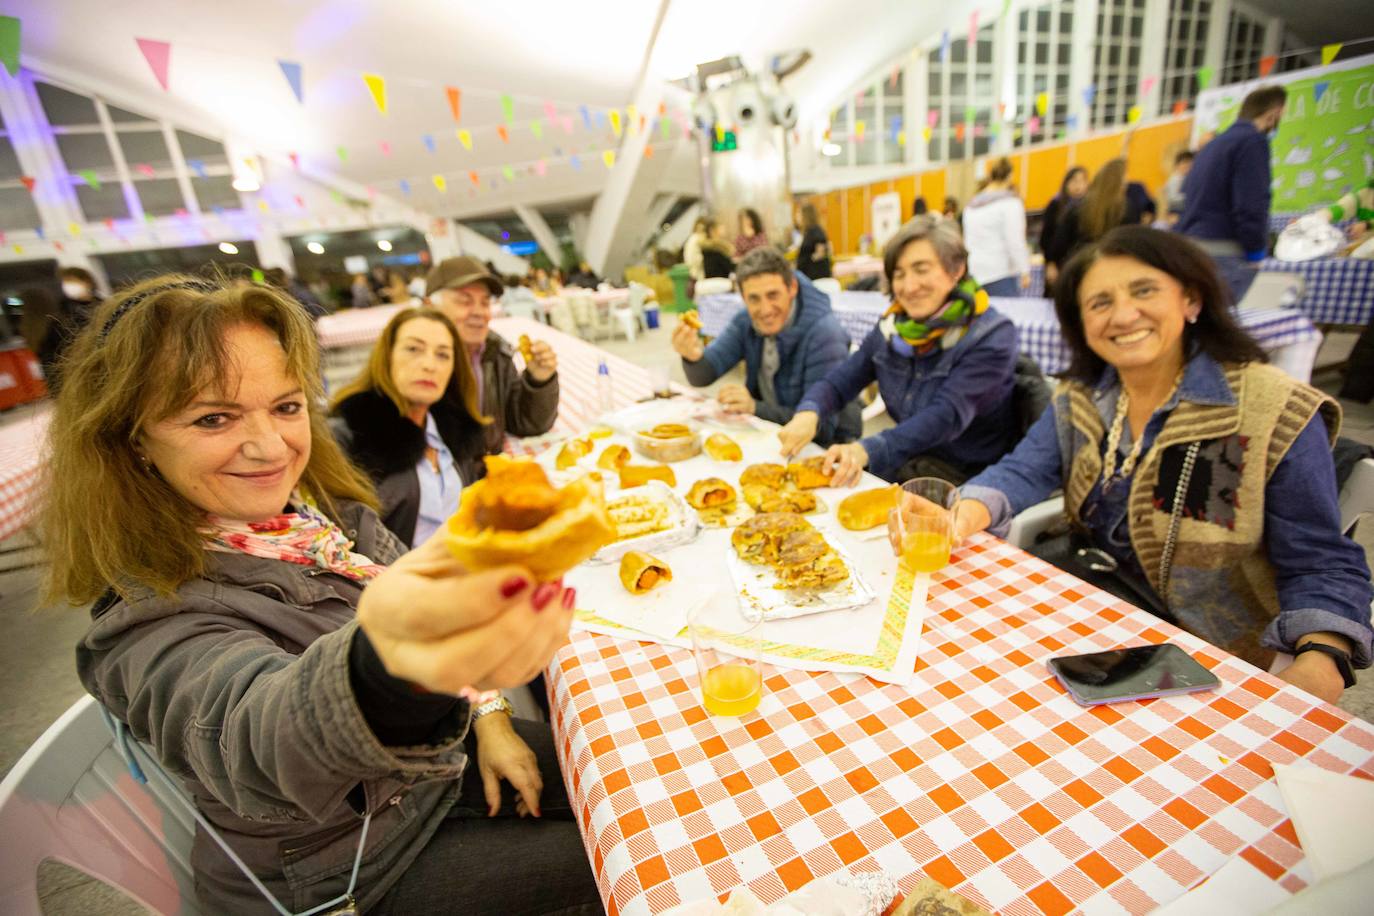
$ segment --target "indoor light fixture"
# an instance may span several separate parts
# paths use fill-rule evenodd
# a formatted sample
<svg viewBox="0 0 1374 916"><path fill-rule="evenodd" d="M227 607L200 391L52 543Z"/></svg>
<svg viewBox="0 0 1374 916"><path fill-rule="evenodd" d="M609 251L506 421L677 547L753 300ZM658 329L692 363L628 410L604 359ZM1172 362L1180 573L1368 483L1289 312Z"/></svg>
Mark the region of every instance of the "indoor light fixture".
<svg viewBox="0 0 1374 916"><path fill-rule="evenodd" d="M838 156L842 151L841 146L833 142L826 142L821 149L822 154L828 157Z"/></svg>
<svg viewBox="0 0 1374 916"><path fill-rule="evenodd" d="M306 247L309 252L316 255L321 255L325 253L325 248L319 241L312 241L307 243Z"/></svg>
<svg viewBox="0 0 1374 916"><path fill-rule="evenodd" d="M227 255L235 255L239 253L239 248L230 242L220 242L218 246L219 251Z"/></svg>
<svg viewBox="0 0 1374 916"><path fill-rule="evenodd" d="M390 252L393 247L392 243L389 240L383 239L377 241L377 247L384 252Z"/></svg>
<svg viewBox="0 0 1374 916"><path fill-rule="evenodd" d="M234 178L231 184L234 190L241 192L254 192L259 190L261 186L258 180L251 175L246 174Z"/></svg>

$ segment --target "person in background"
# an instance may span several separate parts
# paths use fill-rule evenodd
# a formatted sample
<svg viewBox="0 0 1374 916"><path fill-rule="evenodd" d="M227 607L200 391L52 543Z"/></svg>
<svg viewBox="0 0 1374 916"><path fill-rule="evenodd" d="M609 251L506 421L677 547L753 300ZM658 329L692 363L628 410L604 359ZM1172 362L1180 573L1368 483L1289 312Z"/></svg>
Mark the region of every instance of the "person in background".
<svg viewBox="0 0 1374 916"><path fill-rule="evenodd" d="M1116 158L1105 164L1093 179L1081 201L1069 208L1060 221L1050 248L1046 253L1046 259L1062 265L1080 249L1103 236L1112 229L1124 225L1140 225L1144 217L1138 197L1127 196L1125 175L1127 166L1125 158Z"/></svg>
<svg viewBox="0 0 1374 916"><path fill-rule="evenodd" d="M500 298L501 305L504 312L509 315L529 317L542 321L545 311L543 306L531 287L531 278L510 274L503 279L504 290Z"/></svg>
<svg viewBox="0 0 1374 916"><path fill-rule="evenodd" d="M701 245L703 270L704 278L729 278L734 270L733 249L725 239L723 225L717 219L711 218L707 222L707 237Z"/></svg>
<svg viewBox="0 0 1374 916"><path fill-rule="evenodd" d="M738 224L739 232L734 243L734 257L737 261L750 251L770 244L764 229L762 220L757 211L751 208L742 208L738 216Z"/></svg>
<svg viewBox="0 0 1374 916"><path fill-rule="evenodd" d="M484 476L484 418L477 409L477 386L470 361L460 358L463 350L457 329L443 313L427 308L406 308L391 318L374 346L366 366L357 379L340 390L331 407L336 438L355 464L368 474L377 490L382 523L404 544L415 548L428 539L458 507L462 489Z"/></svg>
<svg viewBox="0 0 1374 916"><path fill-rule="evenodd" d="M531 436L548 432L557 418L560 391L555 354L545 341L533 340L531 358L523 371L516 370L512 345L490 329L492 299L503 294L502 284L476 259L467 255L443 260L430 271L427 280L428 303L448 317L457 329L462 345L462 357L470 361L477 388L476 406L480 415L492 419L484 428L485 453L498 454L503 451L506 435Z"/></svg>
<svg viewBox="0 0 1374 916"><path fill-rule="evenodd" d="M958 538L985 529L1004 536L1014 515L1061 488L1075 538L1055 563L1261 668L1269 668L1276 650L1298 655L1278 676L1332 703L1339 697L1350 669L1371 665L1370 580L1362 548L1342 534L1331 448L1341 419L1333 399L1264 362L1263 350L1235 323L1225 289L1209 257L1182 235L1139 226L1115 229L1066 265L1054 303L1072 362L1051 403L1011 454L964 485L955 524ZM1303 652L1313 642L1325 648Z"/></svg>
<svg viewBox="0 0 1374 916"><path fill-rule="evenodd" d="M384 298L386 289L390 281L390 272L386 266L381 264L376 264L371 267L368 279L375 301L380 301Z"/></svg>
<svg viewBox="0 0 1374 916"><path fill-rule="evenodd" d="M75 657L81 684L160 764L253 879L198 826L189 862L199 912L249 914L334 910L381 915L430 912L600 914L602 902L562 785L552 734L546 724L513 719L508 702L476 692L522 685L567 639L576 597L558 583L536 584L529 570L509 565L475 573L461 567L438 537L410 553L380 523L370 482L344 456L315 405L323 398L314 328L299 307L270 286L224 287L187 277L163 276L123 291L96 311L93 327L76 341L50 429L52 461L42 491L47 594L52 604L94 605Z"/></svg>
<svg viewBox="0 0 1374 916"><path fill-rule="evenodd" d="M1155 200L1143 183L1128 180L1124 188L1129 210L1139 214L1138 224L1152 226L1158 219L1158 206Z"/></svg>
<svg viewBox="0 0 1374 916"><path fill-rule="evenodd" d="M941 215L945 218L953 221L957 224L961 224L961 215L958 199L948 195L945 199Z"/></svg>
<svg viewBox="0 0 1374 916"><path fill-rule="evenodd" d="M87 269L69 266L60 269L58 273L61 295L59 301L59 309L74 338L85 327L93 313L103 300L98 294L95 278Z"/></svg>
<svg viewBox="0 0 1374 916"><path fill-rule="evenodd" d="M1039 248L1045 259L1045 273L1046 295L1052 295L1053 285L1058 275L1059 263L1050 259L1050 254L1059 225L1069 209L1082 199L1089 186L1088 170L1081 166L1074 166L1067 171L1061 185L1061 191L1049 202L1044 211L1039 239Z"/></svg>
<svg viewBox="0 0 1374 916"><path fill-rule="evenodd" d="M834 469L833 486L851 486L859 481L863 469L894 483L920 476L935 476L958 484L1005 454L1011 443L1008 432L1016 428L1011 398L1017 351L1016 327L988 304L988 295L967 275L968 254L956 224L927 215L910 221L885 247L884 276L893 301L886 315L847 359L806 390L791 421L778 434L784 458L794 455L815 438L819 426L874 380L896 426L856 442L831 446L825 456Z"/></svg>
<svg viewBox="0 0 1374 916"><path fill-rule="evenodd" d="M296 278L290 277L283 268L276 267L263 269L264 282L276 289L281 290L301 304L313 321L328 313L310 289Z"/></svg>
<svg viewBox="0 0 1374 916"><path fill-rule="evenodd" d="M375 302L375 297L367 276L363 274L355 274L352 279L349 291L351 307L359 309L371 307Z"/></svg>
<svg viewBox="0 0 1374 916"><path fill-rule="evenodd" d="M412 304L413 298L403 277L399 272L393 271L388 274L388 283L383 292L389 304L406 305Z"/></svg>
<svg viewBox="0 0 1374 916"><path fill-rule="evenodd" d="M60 358L72 339L71 331L65 325L56 299L48 289L33 287L20 291L19 298L22 304L22 311L19 321L19 331L27 346L38 359L51 393L55 393Z"/></svg>
<svg viewBox="0 0 1374 916"><path fill-rule="evenodd" d="M683 262L687 265L692 280L699 280L704 278L703 266L702 245L707 240L709 219L704 216L699 216L694 223L693 230L684 244L683 253Z"/></svg>
<svg viewBox="0 0 1374 916"><path fill-rule="evenodd" d="M418 300L423 300L425 293L425 271L415 268L412 272L407 284L407 287L413 297Z"/></svg>
<svg viewBox="0 0 1374 916"><path fill-rule="evenodd" d="M746 385L726 384L717 391L717 399L728 413L751 414L782 425L790 421L804 392L842 362L848 352L850 339L832 313L829 298L803 276L798 276L781 253L770 246L752 251L736 266L737 281L745 306L709 346L705 346L695 328L681 321L673 331L672 346L681 357L687 381L698 388L709 385L744 361ZM859 405L852 397L848 403L838 406L815 431L822 443L851 441L863 431Z"/></svg>
<svg viewBox="0 0 1374 916"><path fill-rule="evenodd" d="M799 207L803 232L797 255L797 271L813 280L832 276L831 252L827 235L820 225L815 205L808 200Z"/></svg>
<svg viewBox="0 0 1374 916"><path fill-rule="evenodd" d="M1236 122L1197 152L1192 168L1184 182L1184 208L1174 229L1196 241L1212 258L1230 290L1233 302L1240 302L1253 282L1258 262L1263 260L1268 250L1268 222L1271 199L1270 135L1278 128L1288 96L1282 86L1272 85L1254 90L1243 99Z"/></svg>
<svg viewBox="0 0 1374 916"><path fill-rule="evenodd" d="M1166 214L1165 219L1171 225L1175 224L1183 211L1186 198L1183 189L1184 182L1192 167L1195 155L1191 150L1184 150L1176 155L1172 171L1163 188L1162 195L1164 199Z"/></svg>
<svg viewBox="0 0 1374 916"><path fill-rule="evenodd" d="M569 276L566 285L595 290L601 281L586 260L580 260L576 271Z"/></svg>
<svg viewBox="0 0 1374 916"><path fill-rule="evenodd" d="M529 287L536 296L546 296L553 295L556 291L552 280L548 271L541 267L534 267L529 275Z"/></svg>
<svg viewBox="0 0 1374 916"><path fill-rule="evenodd" d="M928 204L923 196L917 196L913 202L913 217L923 216L929 212Z"/></svg>
<svg viewBox="0 0 1374 916"><path fill-rule="evenodd" d="M1012 164L1004 156L989 166L987 187L971 199L962 214L964 241L968 254L967 272L977 279L989 296L1006 297L1016 296L1030 285L1030 257L1026 237L1026 217L1024 205L1011 186Z"/></svg>

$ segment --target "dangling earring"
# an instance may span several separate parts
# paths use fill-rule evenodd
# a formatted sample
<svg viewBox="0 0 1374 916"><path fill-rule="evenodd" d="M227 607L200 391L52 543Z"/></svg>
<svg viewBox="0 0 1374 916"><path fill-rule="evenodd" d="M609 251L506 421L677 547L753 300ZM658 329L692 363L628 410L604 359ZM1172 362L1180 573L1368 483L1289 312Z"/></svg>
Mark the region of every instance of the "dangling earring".
<svg viewBox="0 0 1374 916"><path fill-rule="evenodd" d="M1190 316L1186 320L1189 325L1196 325L1199 317L1195 314Z"/></svg>
<svg viewBox="0 0 1374 916"><path fill-rule="evenodd" d="M142 470L146 473L152 473L153 467L151 460L145 455L137 454L136 456L141 466Z"/></svg>

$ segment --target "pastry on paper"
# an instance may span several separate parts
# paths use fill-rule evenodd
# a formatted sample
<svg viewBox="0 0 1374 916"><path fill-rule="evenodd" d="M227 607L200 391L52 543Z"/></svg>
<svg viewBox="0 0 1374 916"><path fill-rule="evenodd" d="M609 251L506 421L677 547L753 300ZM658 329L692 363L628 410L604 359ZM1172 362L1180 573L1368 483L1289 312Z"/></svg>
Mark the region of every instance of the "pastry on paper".
<svg viewBox="0 0 1374 916"><path fill-rule="evenodd" d="M662 561L642 551L629 551L622 558L619 570L619 578L626 590L632 594L643 594L662 582L672 581L672 573L670 567Z"/></svg>
<svg viewBox="0 0 1374 916"><path fill-rule="evenodd" d="M807 458L797 462L790 463L786 469L786 475L789 481L795 486L802 489L811 489L830 486L833 471L827 467L824 456L820 455Z"/></svg>
<svg viewBox="0 0 1374 916"><path fill-rule="evenodd" d="M734 462L742 460L742 450L738 443L728 436L722 433L714 433L705 440L704 449L713 460Z"/></svg>
<svg viewBox="0 0 1374 916"><path fill-rule="evenodd" d="M687 496L687 501L694 509L704 509L735 504L736 498L736 490L727 482L719 478L707 478L694 483Z"/></svg>

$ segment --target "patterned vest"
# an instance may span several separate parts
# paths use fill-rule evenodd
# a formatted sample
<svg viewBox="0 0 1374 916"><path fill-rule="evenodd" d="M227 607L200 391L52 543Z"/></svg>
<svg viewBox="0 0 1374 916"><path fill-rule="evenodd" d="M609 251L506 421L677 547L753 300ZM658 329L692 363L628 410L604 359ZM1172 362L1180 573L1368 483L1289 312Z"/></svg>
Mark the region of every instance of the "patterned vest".
<svg viewBox="0 0 1374 916"><path fill-rule="evenodd" d="M1266 626L1280 612L1274 574L1264 548L1265 488L1269 478L1303 428L1320 409L1333 443L1340 425L1339 403L1271 366L1255 363L1222 367L1237 406L1178 403L1134 472L1128 502L1128 525L1132 545L1149 582L1184 629L1260 667L1268 668L1274 653L1259 644ZM1080 530L1087 530L1080 518L1084 504L1101 472L1105 427L1088 387L1075 381L1060 384L1055 397L1061 452L1065 460L1065 504L1071 523ZM1178 486L1191 444L1199 444L1187 483L1173 557L1166 574L1163 561Z"/></svg>

